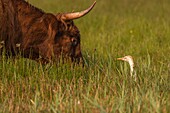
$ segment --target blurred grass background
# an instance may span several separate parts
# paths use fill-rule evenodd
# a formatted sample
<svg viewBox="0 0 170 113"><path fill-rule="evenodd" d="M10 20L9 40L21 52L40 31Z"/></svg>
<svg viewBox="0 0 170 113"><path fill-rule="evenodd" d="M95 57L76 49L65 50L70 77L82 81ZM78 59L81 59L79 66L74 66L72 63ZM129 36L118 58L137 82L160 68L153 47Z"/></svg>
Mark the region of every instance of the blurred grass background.
<svg viewBox="0 0 170 113"><path fill-rule="evenodd" d="M123 113L127 112L134 113L170 113L170 39L170 21L169 17L170 11L170 0L97 0L97 3L93 10L87 15L74 21L81 33L81 46L83 55L86 63L84 68L77 66L74 67L70 64L47 65L43 66L31 60L21 58L13 59L7 59L3 55L0 65L0 112L25 112L37 112L52 112L56 113L60 112L89 113L116 113ZM89 0L76 0L72 1L68 0L26 0L45 11L54 13L63 12L80 11L90 6L95 1ZM128 64L120 61L116 61L116 58L127 55L132 55L134 59L137 73L137 83L130 77Z"/></svg>

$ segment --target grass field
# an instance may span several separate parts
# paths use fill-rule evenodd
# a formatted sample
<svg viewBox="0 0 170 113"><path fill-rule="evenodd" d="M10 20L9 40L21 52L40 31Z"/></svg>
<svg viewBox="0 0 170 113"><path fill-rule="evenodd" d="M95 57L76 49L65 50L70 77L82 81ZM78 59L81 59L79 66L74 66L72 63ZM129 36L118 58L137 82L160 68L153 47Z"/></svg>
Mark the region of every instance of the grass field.
<svg viewBox="0 0 170 113"><path fill-rule="evenodd" d="M136 113L170 113L170 7L170 0L97 0L97 3L95 7L89 14L84 17L74 21L81 32L81 45L82 51L85 61L85 67L75 66L74 68L70 63L65 64L53 65L48 64L44 66L33 61L19 57L14 60L3 56L0 62L0 113L16 113L20 112L27 113L46 113L50 112L59 113ZM52 13L62 12L79 11L86 8L93 3L93 0L27 0L32 4L48 12L54 12ZM118 61L115 59L126 55L132 55L134 58L137 74L137 80L136 82L130 77L129 66L126 62Z"/></svg>

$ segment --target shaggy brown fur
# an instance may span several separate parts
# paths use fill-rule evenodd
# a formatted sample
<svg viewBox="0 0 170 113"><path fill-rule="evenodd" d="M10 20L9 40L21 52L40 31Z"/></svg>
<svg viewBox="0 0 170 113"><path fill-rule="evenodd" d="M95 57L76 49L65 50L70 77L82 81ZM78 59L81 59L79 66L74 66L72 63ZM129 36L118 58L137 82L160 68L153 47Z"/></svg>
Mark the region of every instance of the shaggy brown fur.
<svg viewBox="0 0 170 113"><path fill-rule="evenodd" d="M17 50L16 49L16 45L14 45L20 42L21 32L18 20L17 15L16 7L13 1L14 0L0 0L0 39L1 45L0 50L2 50L2 47L5 46L7 54L10 54L15 55Z"/></svg>
<svg viewBox="0 0 170 113"><path fill-rule="evenodd" d="M34 60L40 60L43 62L48 62L52 60L53 59L57 59L63 56L67 58L71 58L72 61L81 61L79 60L83 58L82 57L80 46L80 34L78 29L74 24L72 20L70 21L64 21L60 20L60 14L56 15L50 13L46 13L23 0L15 0L15 2L12 0L0 0L0 19L1 17L0 24L0 40L1 42L5 41L5 49L14 55L20 51L25 58L30 58Z"/></svg>

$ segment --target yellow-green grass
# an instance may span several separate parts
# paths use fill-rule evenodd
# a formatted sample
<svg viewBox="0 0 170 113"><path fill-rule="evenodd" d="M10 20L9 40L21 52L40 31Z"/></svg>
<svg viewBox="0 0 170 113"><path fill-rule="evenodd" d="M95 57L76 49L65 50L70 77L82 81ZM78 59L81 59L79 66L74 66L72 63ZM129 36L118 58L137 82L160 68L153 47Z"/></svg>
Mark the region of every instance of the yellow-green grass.
<svg viewBox="0 0 170 113"><path fill-rule="evenodd" d="M170 0L97 0L97 3L93 10L88 15L74 21L80 30L81 34L81 45L82 51L85 61L85 67L73 66L70 63L53 65L49 64L44 66L34 61L18 57L15 59L11 58L7 58L3 55L0 62L0 112L8 113L9 112L25 112L35 113L42 112L46 113L49 112L56 113L60 112L77 113L106 113L123 113L127 112L140 113L170 113L170 21L169 17L170 11ZM94 2L91 0L76 0L72 1L68 0L27 0L31 3L47 12L57 13L58 12L62 12L79 11L86 8ZM135 82L130 76L128 64L115 59L126 55L132 55L134 59L137 73L137 81Z"/></svg>

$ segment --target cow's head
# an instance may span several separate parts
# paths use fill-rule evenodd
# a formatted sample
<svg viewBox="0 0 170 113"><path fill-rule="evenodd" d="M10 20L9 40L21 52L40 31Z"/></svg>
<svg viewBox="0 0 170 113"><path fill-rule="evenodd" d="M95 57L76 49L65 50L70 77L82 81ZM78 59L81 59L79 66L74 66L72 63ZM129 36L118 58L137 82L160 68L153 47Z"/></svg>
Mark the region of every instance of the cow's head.
<svg viewBox="0 0 170 113"><path fill-rule="evenodd" d="M55 34L54 42L53 51L54 56L59 57L61 56L62 58L71 59L71 61L79 62L83 61L80 45L80 33L78 29L75 25L73 21L73 20L81 17L87 14L94 6L96 2L94 2L89 8L85 10L80 12L68 13L61 14L61 13L56 15L57 21L56 29L58 29L57 33L53 33ZM50 34L52 34L51 32Z"/></svg>
<svg viewBox="0 0 170 113"><path fill-rule="evenodd" d="M75 19L77 19L85 15L92 10L96 2L95 2L88 8L87 9L80 12L66 13L50 14L52 13L45 13L22 0L17 0L17 5L19 23L20 23L22 30L22 40L21 45L19 49L23 50L24 56L25 57L30 58L35 60L39 60L42 62L48 62L54 58L54 60L59 59L57 58L71 59L71 61L73 61L78 62L83 61L82 56L80 45L80 33L78 29L75 25L73 21ZM25 9L23 8L28 7Z"/></svg>

